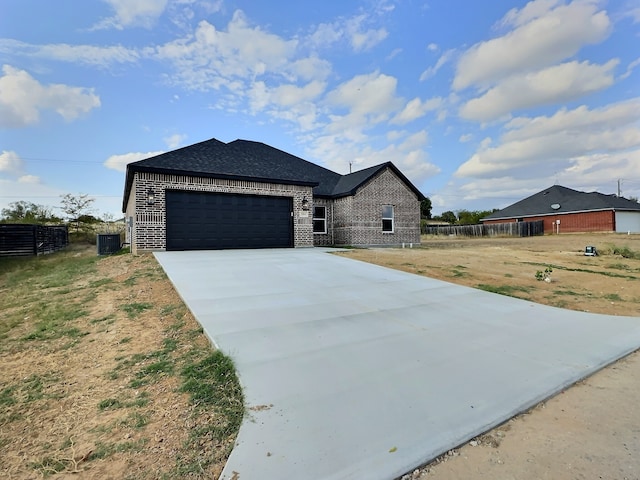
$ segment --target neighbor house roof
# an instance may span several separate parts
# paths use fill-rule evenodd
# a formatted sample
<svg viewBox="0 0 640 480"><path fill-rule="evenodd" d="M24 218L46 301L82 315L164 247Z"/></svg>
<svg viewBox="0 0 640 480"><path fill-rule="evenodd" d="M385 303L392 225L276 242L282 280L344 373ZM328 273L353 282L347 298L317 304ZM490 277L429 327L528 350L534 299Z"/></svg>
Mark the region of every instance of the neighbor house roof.
<svg viewBox="0 0 640 480"><path fill-rule="evenodd" d="M313 163L260 142L241 140L225 143L214 138L199 143L178 149L127 165L123 210L125 211L132 185L135 172L161 173L175 175L187 175L288 184L311 186L315 196L338 197L353 194L361 185L387 167L391 168L416 194L421 201L424 197L417 188L390 162L346 175L342 175Z"/></svg>
<svg viewBox="0 0 640 480"><path fill-rule="evenodd" d="M613 210L640 211L640 203L635 202L615 195L608 195L595 192L582 192L558 185L554 185L535 194L487 216L482 221L540 216L593 211Z"/></svg>

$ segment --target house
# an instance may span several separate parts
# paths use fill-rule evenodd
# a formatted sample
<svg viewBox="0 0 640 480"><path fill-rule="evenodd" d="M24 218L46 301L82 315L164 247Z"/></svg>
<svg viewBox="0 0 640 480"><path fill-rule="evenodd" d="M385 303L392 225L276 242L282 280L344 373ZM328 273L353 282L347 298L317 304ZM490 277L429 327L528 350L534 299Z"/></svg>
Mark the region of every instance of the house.
<svg viewBox="0 0 640 480"><path fill-rule="evenodd" d="M143 251L330 246L337 245L395 245L420 242L420 203L424 198L420 191L390 162L342 175L263 143L241 140L225 143L215 139L205 141L127 165L123 205L128 224L127 239L134 253Z"/></svg>
<svg viewBox="0 0 640 480"><path fill-rule="evenodd" d="M544 232L549 233L592 232L607 232L640 233L640 203L621 197L593 192L588 193L574 190L560 185L554 185L492 214L481 220L484 224L543 220L544 224Z"/></svg>

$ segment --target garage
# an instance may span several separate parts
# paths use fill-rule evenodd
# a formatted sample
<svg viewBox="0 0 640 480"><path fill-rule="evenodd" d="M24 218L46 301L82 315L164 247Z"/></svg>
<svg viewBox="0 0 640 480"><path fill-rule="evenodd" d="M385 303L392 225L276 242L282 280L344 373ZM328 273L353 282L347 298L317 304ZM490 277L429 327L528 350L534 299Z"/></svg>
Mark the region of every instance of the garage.
<svg viewBox="0 0 640 480"><path fill-rule="evenodd" d="M166 203L166 250L196 250L252 248L282 248L293 247L293 225L292 212L293 202L292 197L251 195L167 190L165 199Z"/></svg>

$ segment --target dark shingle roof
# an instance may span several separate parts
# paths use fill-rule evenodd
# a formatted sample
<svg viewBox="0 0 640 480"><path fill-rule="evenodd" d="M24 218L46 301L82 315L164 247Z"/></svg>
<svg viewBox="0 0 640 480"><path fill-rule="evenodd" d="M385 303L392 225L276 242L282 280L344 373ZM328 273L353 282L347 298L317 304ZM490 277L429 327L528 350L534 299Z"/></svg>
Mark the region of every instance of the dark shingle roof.
<svg viewBox="0 0 640 480"><path fill-rule="evenodd" d="M538 215L545 215L604 210L619 210L640 211L640 204L625 198L593 192L588 193L575 190L559 185L555 185L513 204L486 217L482 220L490 220L520 218Z"/></svg>
<svg viewBox="0 0 640 480"><path fill-rule="evenodd" d="M338 197L353 194L358 187L387 167L391 167L422 200L423 196L399 171L391 162L369 168L344 176L313 163L260 142L241 140L225 143L215 139L212 139L129 164L127 168L123 208L124 212L129 197L135 172L144 172L198 176L312 186L314 195L324 197Z"/></svg>

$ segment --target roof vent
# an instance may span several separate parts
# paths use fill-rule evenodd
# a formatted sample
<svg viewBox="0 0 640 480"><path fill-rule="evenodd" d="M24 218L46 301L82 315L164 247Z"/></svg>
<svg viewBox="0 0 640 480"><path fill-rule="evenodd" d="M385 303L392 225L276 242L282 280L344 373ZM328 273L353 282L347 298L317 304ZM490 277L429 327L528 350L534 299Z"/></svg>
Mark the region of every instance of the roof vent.
<svg viewBox="0 0 640 480"><path fill-rule="evenodd" d="M551 208L554 210L556 210L560 209L561 205L557 203L555 203L551 205Z"/></svg>

